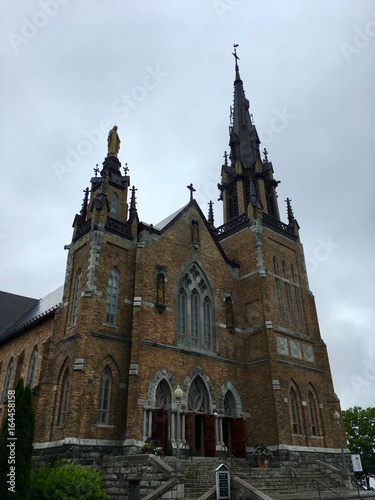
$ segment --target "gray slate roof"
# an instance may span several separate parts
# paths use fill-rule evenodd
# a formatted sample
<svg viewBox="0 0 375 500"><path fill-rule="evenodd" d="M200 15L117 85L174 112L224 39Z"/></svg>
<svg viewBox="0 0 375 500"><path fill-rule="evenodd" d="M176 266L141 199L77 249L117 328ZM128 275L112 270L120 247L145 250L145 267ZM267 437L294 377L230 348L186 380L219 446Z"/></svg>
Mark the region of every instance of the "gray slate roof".
<svg viewBox="0 0 375 500"><path fill-rule="evenodd" d="M9 337L54 312L62 300L63 292L63 285L53 292L49 294L41 299L36 299L17 295L0 291L0 342L4 342Z"/></svg>

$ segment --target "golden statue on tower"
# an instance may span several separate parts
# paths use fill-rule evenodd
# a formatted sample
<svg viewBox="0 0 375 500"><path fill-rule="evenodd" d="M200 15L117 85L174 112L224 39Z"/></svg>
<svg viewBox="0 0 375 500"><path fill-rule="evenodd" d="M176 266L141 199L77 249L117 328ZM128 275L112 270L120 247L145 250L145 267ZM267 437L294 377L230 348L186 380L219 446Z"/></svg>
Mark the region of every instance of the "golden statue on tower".
<svg viewBox="0 0 375 500"><path fill-rule="evenodd" d="M120 147L121 140L120 139L117 132L118 128L116 124L109 132L107 141L108 145L108 156L113 156L117 157Z"/></svg>

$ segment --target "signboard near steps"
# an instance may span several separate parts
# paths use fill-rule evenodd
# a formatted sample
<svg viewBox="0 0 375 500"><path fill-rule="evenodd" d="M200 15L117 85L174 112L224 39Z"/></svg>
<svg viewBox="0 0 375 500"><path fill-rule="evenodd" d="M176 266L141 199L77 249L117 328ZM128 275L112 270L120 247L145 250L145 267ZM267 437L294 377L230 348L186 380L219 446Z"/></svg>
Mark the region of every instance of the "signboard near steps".
<svg viewBox="0 0 375 500"><path fill-rule="evenodd" d="M230 472L227 466L223 464L216 468L216 496L217 500L231 500L230 489Z"/></svg>

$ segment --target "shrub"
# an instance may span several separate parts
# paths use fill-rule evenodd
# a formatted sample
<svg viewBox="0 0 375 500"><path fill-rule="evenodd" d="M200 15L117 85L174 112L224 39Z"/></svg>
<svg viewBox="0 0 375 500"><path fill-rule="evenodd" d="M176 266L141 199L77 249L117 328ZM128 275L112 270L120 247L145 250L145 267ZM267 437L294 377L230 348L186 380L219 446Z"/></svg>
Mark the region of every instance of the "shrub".
<svg viewBox="0 0 375 500"><path fill-rule="evenodd" d="M66 464L59 462L53 466L42 466L37 473L33 473L31 484L31 500L69 500L73 499L80 500L105 500L105 494L101 482L101 475L95 470L90 470L80 466L76 466L70 463Z"/></svg>

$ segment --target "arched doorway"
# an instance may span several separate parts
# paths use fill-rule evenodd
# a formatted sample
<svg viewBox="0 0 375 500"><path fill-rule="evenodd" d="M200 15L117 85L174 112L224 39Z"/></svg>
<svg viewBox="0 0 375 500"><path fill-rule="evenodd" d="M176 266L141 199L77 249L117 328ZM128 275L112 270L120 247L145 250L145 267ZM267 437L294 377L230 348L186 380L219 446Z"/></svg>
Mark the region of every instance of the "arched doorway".
<svg viewBox="0 0 375 500"><path fill-rule="evenodd" d="M229 389L224 396L224 416L222 420L222 435L224 444L233 456L240 458L245 458L246 456L245 434L244 423L244 419L236 417L236 401L232 392Z"/></svg>
<svg viewBox="0 0 375 500"><path fill-rule="evenodd" d="M215 456L216 443L215 440L215 420L214 416L209 414L210 406L210 402L209 393L203 379L198 375L192 381L188 390L188 411L185 422L185 434L187 443L193 455L204 456Z"/></svg>
<svg viewBox="0 0 375 500"><path fill-rule="evenodd" d="M169 410L171 407L171 390L169 385L165 379L162 379L157 386L155 394L155 408L152 412L151 434L151 438L159 443L165 452L167 452L169 433Z"/></svg>

